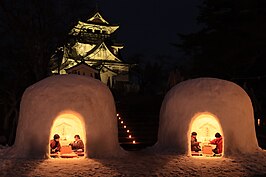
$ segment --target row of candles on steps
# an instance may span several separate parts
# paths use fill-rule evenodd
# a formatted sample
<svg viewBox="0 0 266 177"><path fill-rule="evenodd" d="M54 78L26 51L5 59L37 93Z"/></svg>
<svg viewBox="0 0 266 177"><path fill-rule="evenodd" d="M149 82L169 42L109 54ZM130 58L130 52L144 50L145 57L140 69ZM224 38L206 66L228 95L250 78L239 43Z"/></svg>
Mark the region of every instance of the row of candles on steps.
<svg viewBox="0 0 266 177"><path fill-rule="evenodd" d="M131 130L127 129L127 127L124 121L123 121L121 116L117 113L117 117L120 123L126 131L128 134L128 138L132 139L132 134L131 136L130 131ZM131 141L133 142L131 143L136 144L136 141L134 140Z"/></svg>

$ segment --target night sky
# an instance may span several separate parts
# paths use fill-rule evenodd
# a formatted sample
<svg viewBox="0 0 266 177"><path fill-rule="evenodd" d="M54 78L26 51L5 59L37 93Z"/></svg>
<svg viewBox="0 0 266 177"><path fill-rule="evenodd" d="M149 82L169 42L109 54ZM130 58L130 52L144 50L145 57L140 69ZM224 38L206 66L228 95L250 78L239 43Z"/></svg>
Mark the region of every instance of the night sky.
<svg viewBox="0 0 266 177"><path fill-rule="evenodd" d="M196 21L196 18L198 14L198 6L201 1L197 0L182 1L164 0L165 1L157 0L136 0L132 1L118 0L107 1L99 0L97 3L100 11L101 11L104 18L108 21L120 25L117 35L118 42L122 42L125 46L123 50L123 56L128 57L140 54L151 57L160 55L165 56L178 57L182 54L178 54L176 48L170 45L171 42L178 42L178 38L177 33L187 33L196 31L200 28Z"/></svg>

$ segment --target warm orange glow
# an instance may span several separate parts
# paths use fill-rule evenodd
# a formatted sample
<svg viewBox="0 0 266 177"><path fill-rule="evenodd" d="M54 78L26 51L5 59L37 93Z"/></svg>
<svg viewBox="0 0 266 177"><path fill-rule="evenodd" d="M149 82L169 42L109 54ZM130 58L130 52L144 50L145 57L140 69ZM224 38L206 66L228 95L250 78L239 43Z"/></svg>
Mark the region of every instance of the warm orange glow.
<svg viewBox="0 0 266 177"><path fill-rule="evenodd" d="M129 133L129 130L127 130L127 133Z"/></svg>
<svg viewBox="0 0 266 177"><path fill-rule="evenodd" d="M74 136L76 135L80 135L80 136L83 141L85 145L86 143L86 137L83 119L79 114L71 112L72 113L67 113L61 114L55 118L55 119L51 128L50 133L50 139L53 139L54 134L59 134L60 136L60 142L61 146L68 146L70 142L74 141Z"/></svg>
<svg viewBox="0 0 266 177"><path fill-rule="evenodd" d="M191 152L191 150L190 146L191 142L190 143L191 138L191 134L192 132L196 132L197 134L197 141L200 142L200 147L207 146L211 140L215 139L215 133L219 133L223 136L222 128L217 118L213 115L209 113L201 113L194 116L190 125L190 129L187 135L189 144L188 150L189 148L189 155ZM224 141L224 137L223 137L223 141ZM215 144L214 147L212 148L215 148Z"/></svg>
<svg viewBox="0 0 266 177"><path fill-rule="evenodd" d="M259 118L258 120L258 126L262 125L261 124L261 120Z"/></svg>
<svg viewBox="0 0 266 177"><path fill-rule="evenodd" d="M126 125L124 125L124 128L126 128Z"/></svg>
<svg viewBox="0 0 266 177"><path fill-rule="evenodd" d="M121 117L120 117L117 119L121 120Z"/></svg>
<svg viewBox="0 0 266 177"><path fill-rule="evenodd" d="M133 136L129 135L129 139L130 138Z"/></svg>
<svg viewBox="0 0 266 177"><path fill-rule="evenodd" d="M121 121L121 125L122 124L125 122Z"/></svg>
<svg viewBox="0 0 266 177"><path fill-rule="evenodd" d="M118 116L119 116L118 112L117 115Z"/></svg>
<svg viewBox="0 0 266 177"><path fill-rule="evenodd" d="M137 143L135 142L137 141L133 140L133 144Z"/></svg>

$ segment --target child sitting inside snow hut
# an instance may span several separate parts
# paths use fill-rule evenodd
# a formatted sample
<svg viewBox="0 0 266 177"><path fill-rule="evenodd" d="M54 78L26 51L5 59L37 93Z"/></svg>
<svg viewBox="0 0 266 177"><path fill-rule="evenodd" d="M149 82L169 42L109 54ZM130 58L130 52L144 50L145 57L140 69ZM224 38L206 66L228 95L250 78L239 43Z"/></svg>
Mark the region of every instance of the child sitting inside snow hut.
<svg viewBox="0 0 266 177"><path fill-rule="evenodd" d="M84 150L84 144L82 140L81 140L79 135L75 135L74 137L75 141L69 144L70 146L71 144L72 150L76 151L80 151L83 152Z"/></svg>
<svg viewBox="0 0 266 177"><path fill-rule="evenodd" d="M201 151L199 144L201 142L197 142L197 137L196 139L197 133L196 132L192 132L191 137L191 151L195 151L196 152Z"/></svg>
<svg viewBox="0 0 266 177"><path fill-rule="evenodd" d="M216 138L214 140L210 141L210 144L215 144L216 146L215 150L214 148L213 151L216 155L217 154L221 154L223 149L223 140L221 135L219 134L221 133L216 133L215 136Z"/></svg>
<svg viewBox="0 0 266 177"><path fill-rule="evenodd" d="M56 153L60 151L61 147L60 142L59 143L60 136L57 134L55 134L53 139L51 140L50 141L50 153Z"/></svg>

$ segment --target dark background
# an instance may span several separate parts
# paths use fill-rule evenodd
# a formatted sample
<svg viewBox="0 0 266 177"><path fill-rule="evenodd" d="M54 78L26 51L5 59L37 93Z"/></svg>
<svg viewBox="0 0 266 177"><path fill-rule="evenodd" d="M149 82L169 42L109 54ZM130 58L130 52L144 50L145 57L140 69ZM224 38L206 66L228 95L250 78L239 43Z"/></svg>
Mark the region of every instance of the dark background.
<svg viewBox="0 0 266 177"><path fill-rule="evenodd" d="M163 1L157 0L149 0L143 1L139 0L133 1L113 0L115 1L99 1L97 2L99 9L103 14L104 17L111 22L120 24L117 37L125 44L124 53L126 58L137 53L146 54L150 57L160 55L165 55L175 57L178 53L175 48L170 46L170 42L175 43L178 39L177 33L189 33L200 29L196 22L196 18L199 11L197 7L201 1L197 0L183 1L175 1L167 0Z"/></svg>
<svg viewBox="0 0 266 177"><path fill-rule="evenodd" d="M56 49L67 43L68 39L68 33L79 20L86 20L98 8L105 19L111 23L117 23L121 26L116 33L117 41L125 44L122 54L124 62L138 64L129 72L133 82L137 83L140 88L138 93L128 93L113 91L116 101L118 110L128 121L136 131L137 136L149 145L155 143L157 136L159 110L163 97L171 87L184 80L200 77L215 77L232 81L244 88L249 95L253 104L257 135L260 146L265 147L265 113L266 88L265 83L266 69L266 2L262 0L210 0L172 1L168 0L162 1L158 0L132 1L114 0L110 1L76 0L1 0L0 5L0 62L0 144L12 145L14 141L18 119L20 101L23 93L26 88L51 74L51 66L50 59ZM257 127L257 121L260 117L262 123ZM145 137L151 137L148 141Z"/></svg>

